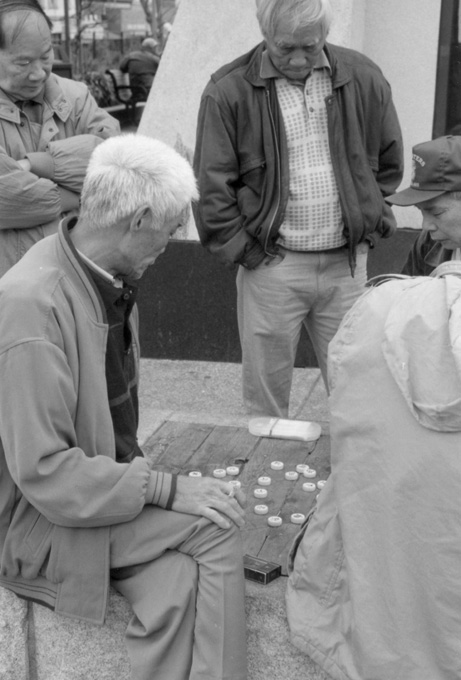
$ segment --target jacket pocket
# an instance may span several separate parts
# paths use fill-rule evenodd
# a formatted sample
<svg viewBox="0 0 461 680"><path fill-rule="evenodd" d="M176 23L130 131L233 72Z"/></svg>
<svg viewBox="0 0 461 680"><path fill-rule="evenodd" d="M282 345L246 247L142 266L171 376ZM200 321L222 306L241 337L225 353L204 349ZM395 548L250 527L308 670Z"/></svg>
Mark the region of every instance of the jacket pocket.
<svg viewBox="0 0 461 680"><path fill-rule="evenodd" d="M45 553L43 557L46 557L50 547L50 543L49 539L53 526L42 514L38 514L36 519L27 532L25 536L25 543L33 557L40 557L41 553Z"/></svg>
<svg viewBox="0 0 461 680"><path fill-rule="evenodd" d="M256 216L260 216L262 208L265 182L266 182L266 164L264 160L260 160L251 165L247 165L245 171L240 176L236 195L238 207L242 220L244 228L254 221ZM258 237L261 230L260 220L255 221L260 225L251 235Z"/></svg>

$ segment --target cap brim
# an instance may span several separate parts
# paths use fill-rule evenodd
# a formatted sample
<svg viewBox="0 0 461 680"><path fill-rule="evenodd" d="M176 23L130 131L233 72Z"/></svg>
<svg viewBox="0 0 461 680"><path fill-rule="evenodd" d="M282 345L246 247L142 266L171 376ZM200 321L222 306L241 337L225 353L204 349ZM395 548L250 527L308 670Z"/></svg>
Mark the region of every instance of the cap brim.
<svg viewBox="0 0 461 680"><path fill-rule="evenodd" d="M410 187L385 198L385 201L391 204L399 206L409 206L418 204L429 200L445 193L445 190L425 191L414 189Z"/></svg>

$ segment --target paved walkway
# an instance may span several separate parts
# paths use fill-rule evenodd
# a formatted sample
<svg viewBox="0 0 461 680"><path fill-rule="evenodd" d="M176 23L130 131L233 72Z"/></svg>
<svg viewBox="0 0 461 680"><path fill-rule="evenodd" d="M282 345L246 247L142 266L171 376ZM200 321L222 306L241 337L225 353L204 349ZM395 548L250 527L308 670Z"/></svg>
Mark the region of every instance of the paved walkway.
<svg viewBox="0 0 461 680"><path fill-rule="evenodd" d="M243 426L249 423L242 404L241 391L241 364L205 362L142 359L140 379L140 416L139 439L141 445L164 420ZM329 416L326 392L319 369L305 368L297 368L294 372L289 418L319 422L326 434L329 426Z"/></svg>

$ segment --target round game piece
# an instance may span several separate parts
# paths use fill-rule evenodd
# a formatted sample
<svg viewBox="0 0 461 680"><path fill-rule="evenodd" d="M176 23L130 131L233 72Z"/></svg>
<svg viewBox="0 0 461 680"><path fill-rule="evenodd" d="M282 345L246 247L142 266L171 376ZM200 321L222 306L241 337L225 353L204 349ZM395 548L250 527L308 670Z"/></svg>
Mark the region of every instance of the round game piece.
<svg viewBox="0 0 461 680"><path fill-rule="evenodd" d="M254 507L254 512L259 515L264 515L268 513L268 506L263 504L259 504Z"/></svg>
<svg viewBox="0 0 461 680"><path fill-rule="evenodd" d="M308 478L312 478L316 477L316 470L309 468L303 472L304 477Z"/></svg>
<svg viewBox="0 0 461 680"><path fill-rule="evenodd" d="M294 471L288 471L286 472L285 473L285 478L290 481L295 481L297 480L299 476L298 472Z"/></svg>
<svg viewBox="0 0 461 680"><path fill-rule="evenodd" d="M271 478L267 476L262 476L258 478L258 484L261 486L269 486L271 483Z"/></svg>
<svg viewBox="0 0 461 680"><path fill-rule="evenodd" d="M189 476L194 477L202 477L202 473L200 471L194 470L189 472Z"/></svg>
<svg viewBox="0 0 461 680"><path fill-rule="evenodd" d="M315 491L317 488L315 483L311 482L306 482L302 484L302 488L304 491L311 492Z"/></svg>
<svg viewBox="0 0 461 680"><path fill-rule="evenodd" d="M278 516L269 516L267 520L268 525L273 527L277 527L282 525L282 518Z"/></svg>
<svg viewBox="0 0 461 680"><path fill-rule="evenodd" d="M280 461L272 461L271 464L271 469L276 470L282 470L284 467L284 463Z"/></svg>
<svg viewBox="0 0 461 680"><path fill-rule="evenodd" d="M213 476L217 478L224 478L226 475L226 470L224 469L215 469L213 472Z"/></svg>
<svg viewBox="0 0 461 680"><path fill-rule="evenodd" d="M305 471L309 469L309 466L306 464L297 464L296 466L296 470L299 474L303 474Z"/></svg>
<svg viewBox="0 0 461 680"><path fill-rule="evenodd" d="M301 513L293 513L290 518L292 523L297 524L301 524L303 523L305 519L305 515Z"/></svg>
<svg viewBox="0 0 461 680"><path fill-rule="evenodd" d="M235 476L239 474L240 470L241 469L237 466L228 466L226 469L227 474L233 476Z"/></svg>
<svg viewBox="0 0 461 680"><path fill-rule="evenodd" d="M241 488L241 482L238 480L229 480L229 484L236 487L237 488Z"/></svg>
<svg viewBox="0 0 461 680"><path fill-rule="evenodd" d="M268 493L267 489L263 488L256 488L253 493L255 497L260 499L265 498L267 497Z"/></svg>
<svg viewBox="0 0 461 680"><path fill-rule="evenodd" d="M319 480L317 483L317 488L319 489L323 489L326 483L326 480Z"/></svg>

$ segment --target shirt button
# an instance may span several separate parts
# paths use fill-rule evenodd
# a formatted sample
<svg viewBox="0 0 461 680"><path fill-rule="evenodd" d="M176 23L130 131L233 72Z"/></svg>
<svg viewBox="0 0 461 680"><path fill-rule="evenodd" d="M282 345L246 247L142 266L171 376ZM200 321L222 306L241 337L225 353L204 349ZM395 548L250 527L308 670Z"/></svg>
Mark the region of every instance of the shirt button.
<svg viewBox="0 0 461 680"><path fill-rule="evenodd" d="M123 296L124 301L125 300L128 300L130 297L129 293L125 293Z"/></svg>

